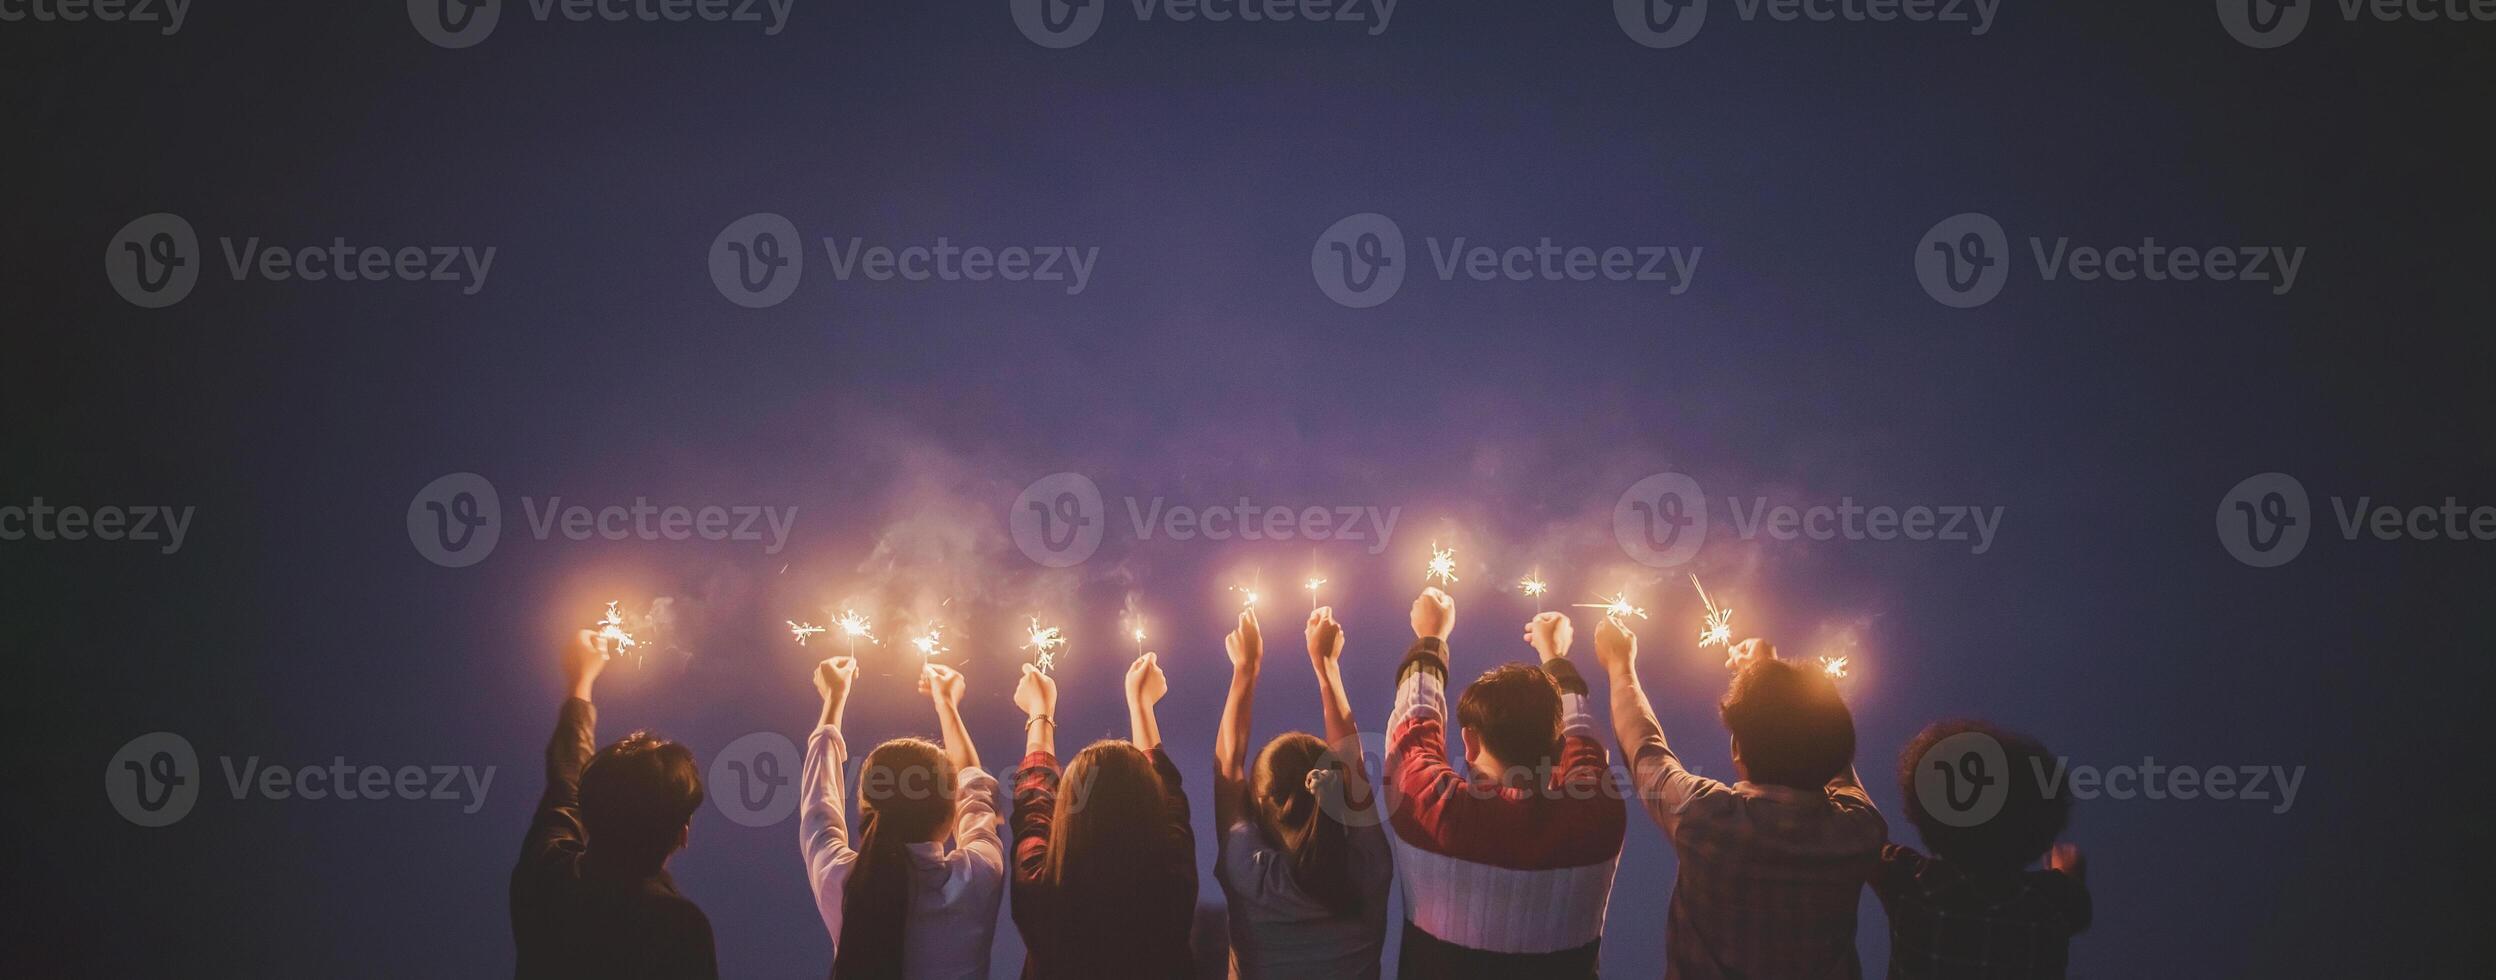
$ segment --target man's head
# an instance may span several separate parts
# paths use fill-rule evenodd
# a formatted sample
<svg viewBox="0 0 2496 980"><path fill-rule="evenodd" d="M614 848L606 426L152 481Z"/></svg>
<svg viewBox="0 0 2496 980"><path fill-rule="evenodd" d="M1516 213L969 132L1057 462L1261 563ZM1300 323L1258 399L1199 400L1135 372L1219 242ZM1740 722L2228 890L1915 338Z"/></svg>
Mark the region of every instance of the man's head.
<svg viewBox="0 0 2496 980"><path fill-rule="evenodd" d="M590 852L603 862L630 869L655 868L684 843L690 819L705 797L700 771L689 748L639 730L598 751L582 773L580 784L581 817L587 833Z"/></svg>
<svg viewBox="0 0 2496 980"><path fill-rule="evenodd" d="M1504 776L1503 769L1540 766L1557 756L1561 738L1561 704L1559 688L1542 669L1530 664L1512 661L1485 672L1463 692L1455 709L1467 756L1477 774Z"/></svg>
<svg viewBox="0 0 2496 980"><path fill-rule="evenodd" d="M1855 733L1851 715L1831 679L1822 672L1765 656L1750 659L1737 672L1720 706L1720 716L1733 737L1736 766L1746 781L1816 791L1852 766L1855 749Z"/></svg>
<svg viewBox="0 0 2496 980"><path fill-rule="evenodd" d="M2050 848L2067 824L2072 803L2068 795L2046 793L2040 773L2053 764L2047 749L2033 737L2000 729L1981 721L1952 719L1925 727L1906 747L1900 756L1899 777L1907 815L1928 848L1937 856L1963 866L2009 870L2026 867ZM1935 755L1935 749L1954 737L1972 732L1999 744L2007 772L1989 777L2004 784L2001 809L1969 826L1957 826L1930 813L1917 781L1918 773L1934 765L1955 766L1960 762Z"/></svg>

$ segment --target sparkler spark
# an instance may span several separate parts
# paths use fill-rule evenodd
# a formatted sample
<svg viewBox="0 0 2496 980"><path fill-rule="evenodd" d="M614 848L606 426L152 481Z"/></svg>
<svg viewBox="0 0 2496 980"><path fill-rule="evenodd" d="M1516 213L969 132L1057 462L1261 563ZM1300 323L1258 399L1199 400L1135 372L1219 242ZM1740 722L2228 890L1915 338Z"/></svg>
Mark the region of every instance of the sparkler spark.
<svg viewBox="0 0 2496 980"><path fill-rule="evenodd" d="M1259 600L1259 594L1254 588L1234 586L1230 590L1241 593L1244 595L1243 608L1253 608Z"/></svg>
<svg viewBox="0 0 2496 980"><path fill-rule="evenodd" d="M1066 642L1061 629L1053 626L1043 627L1036 617L1031 619L1027 632L1028 639L1022 648L1034 650L1037 655L1036 666L1045 674L1053 669L1055 654Z"/></svg>
<svg viewBox="0 0 2496 980"><path fill-rule="evenodd" d="M828 628L808 623L799 623L795 621L786 621L795 640L800 646L806 646L810 636L825 633Z"/></svg>
<svg viewBox="0 0 2496 980"><path fill-rule="evenodd" d="M1537 572L1519 581L1518 588L1523 595L1535 599L1538 615L1542 610L1543 598L1548 590L1547 583L1539 578L1539 573Z"/></svg>
<svg viewBox="0 0 2496 980"><path fill-rule="evenodd" d="M1646 611L1632 604L1626 597L1626 585L1622 590L1598 603L1573 604L1572 608L1593 608L1602 610L1607 618L1619 620L1634 616L1640 619L1648 618Z"/></svg>
<svg viewBox="0 0 2496 980"><path fill-rule="evenodd" d="M1697 645L1703 649L1712 645L1725 646L1730 652L1731 638L1730 620L1734 611L1729 608L1719 608L1706 593L1697 576L1693 573L1690 578L1706 610L1704 627Z"/></svg>
<svg viewBox="0 0 2496 980"><path fill-rule="evenodd" d="M923 665L938 655L949 651L941 642L941 626L931 625L924 634L913 637L907 642L921 654Z"/></svg>
<svg viewBox="0 0 2496 980"><path fill-rule="evenodd" d="M1310 593L1312 614L1318 607L1319 589L1329 580L1322 578L1313 577L1307 580L1304 587Z"/></svg>
<svg viewBox="0 0 2496 980"><path fill-rule="evenodd" d="M1849 657L1819 657L1819 661L1825 674L1832 679L1845 679L1848 675L1848 669Z"/></svg>
<svg viewBox="0 0 2496 980"><path fill-rule="evenodd" d="M607 602L604 616L596 623L598 639L608 641L609 645L605 658L612 659L614 655L634 648L638 645L634 636L624 628L619 608L620 600Z"/></svg>
<svg viewBox="0 0 2496 980"><path fill-rule="evenodd" d="M1432 555L1426 567L1425 580L1437 579L1443 584L1452 584L1458 580L1455 570L1454 549L1440 549L1434 540L1431 545Z"/></svg>

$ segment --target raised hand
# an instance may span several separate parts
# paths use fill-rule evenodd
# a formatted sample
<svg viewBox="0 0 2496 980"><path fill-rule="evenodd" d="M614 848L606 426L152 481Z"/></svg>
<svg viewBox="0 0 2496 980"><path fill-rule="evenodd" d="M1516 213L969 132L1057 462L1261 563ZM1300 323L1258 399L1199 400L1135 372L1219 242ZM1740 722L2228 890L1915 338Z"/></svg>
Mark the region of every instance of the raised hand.
<svg viewBox="0 0 2496 980"><path fill-rule="evenodd" d="M565 645L561 655L561 661L570 697L585 701L590 700L595 681L607 664L610 654L594 630L582 629L577 632L571 643Z"/></svg>
<svg viewBox="0 0 2496 980"><path fill-rule="evenodd" d="M1435 587L1427 587L1417 597L1411 609L1411 622L1416 638L1435 637L1444 641L1451 635L1455 612L1452 597Z"/></svg>
<svg viewBox="0 0 2496 980"><path fill-rule="evenodd" d="M1237 628L1225 637L1225 650L1234 668L1255 668L1260 664L1262 655L1262 640L1260 626L1253 609L1240 611Z"/></svg>
<svg viewBox="0 0 2496 980"><path fill-rule="evenodd" d="M1544 662L1566 657L1573 642L1573 624L1567 616L1557 612L1542 612L1526 623L1524 640L1537 651Z"/></svg>
<svg viewBox="0 0 2496 980"><path fill-rule="evenodd" d="M844 703L860 669L853 657L839 656L820 661L814 673L814 686L826 704Z"/></svg>
<svg viewBox="0 0 2496 980"><path fill-rule="evenodd" d="M958 706L965 692L966 686L963 675L957 670L949 666L930 664L923 667L918 686L920 693L927 695L939 706L948 707Z"/></svg>
<svg viewBox="0 0 2496 980"><path fill-rule="evenodd" d="M1157 653L1146 653L1135 660L1126 671L1125 688L1128 701L1132 707L1151 708L1167 693L1167 680L1157 661Z"/></svg>
<svg viewBox="0 0 2496 980"><path fill-rule="evenodd" d="M1598 627L1595 639L1597 660L1609 673L1618 674L1633 671L1637 650L1637 635L1616 617L1606 616Z"/></svg>
<svg viewBox="0 0 2496 980"><path fill-rule="evenodd" d="M1733 644L1728 648L1727 668L1738 669L1758 659L1776 659L1777 652L1775 647L1763 639L1752 637Z"/></svg>
<svg viewBox="0 0 2496 980"><path fill-rule="evenodd" d="M1022 674L1013 696L1014 705L1030 718L1053 717L1058 695L1057 685L1053 678L1027 663L1022 666Z"/></svg>
<svg viewBox="0 0 2496 980"><path fill-rule="evenodd" d="M1334 616L1330 605L1313 610L1308 619L1305 632L1307 648L1313 664L1321 668L1339 660L1344 646L1344 639L1341 627Z"/></svg>

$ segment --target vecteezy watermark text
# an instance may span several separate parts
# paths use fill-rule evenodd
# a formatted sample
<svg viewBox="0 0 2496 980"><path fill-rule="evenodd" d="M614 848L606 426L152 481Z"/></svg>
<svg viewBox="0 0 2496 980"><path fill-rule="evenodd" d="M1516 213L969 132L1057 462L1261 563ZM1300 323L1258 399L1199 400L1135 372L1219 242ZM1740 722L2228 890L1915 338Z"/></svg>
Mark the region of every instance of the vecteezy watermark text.
<svg viewBox="0 0 2496 980"><path fill-rule="evenodd" d="M2284 295L2294 288L2308 251L2304 246L2230 244L2174 245L2146 235L2137 243L2096 244L2076 243L2069 235L2052 238L2031 237L2027 243L2037 279L2047 282L2237 282L2266 284L2271 295ZM2001 224L1983 213L1970 212L1952 216L1932 226L1917 244L1913 267L1925 291L1938 302L1954 308L1975 308L1993 300L2005 288L2017 259Z"/></svg>
<svg viewBox="0 0 2496 980"><path fill-rule="evenodd" d="M820 242L835 279L846 281L926 283L1040 283L1060 286L1066 295L1080 295L1089 285L1098 262L1100 247L1046 244L962 244L942 234L931 242L899 244L868 243L862 236L825 237ZM730 301L746 308L766 308L784 301L797 287L805 268L804 246L792 221L774 213L755 213L732 222L713 240L707 262L714 286Z"/></svg>
<svg viewBox="0 0 2496 980"><path fill-rule="evenodd" d="M1170 502L1164 495L1145 499L1131 495L1122 499L1128 522L1136 541L1162 538L1178 541L1324 541L1361 543L1373 555L1385 551L1400 517L1400 507L1261 503L1247 497L1209 507ZM1033 480L1009 506L1008 526L1019 549L1032 560L1047 567L1068 567L1085 561L1098 549L1109 521L1101 488L1086 475L1066 471Z"/></svg>
<svg viewBox="0 0 2496 980"><path fill-rule="evenodd" d="M2221 544L2236 560L2253 567L2275 567L2294 559L2306 548L2314 522L2309 498L2301 482L2286 473L2270 472L2245 478L2228 491L2217 508L2216 525ZM2430 503L2385 503L2368 494L2351 499L2336 495L2330 498L2334 523L2343 540L2355 541L2368 536L2380 541L2496 541L2496 505L2469 504L2451 496Z"/></svg>
<svg viewBox="0 0 2496 980"><path fill-rule="evenodd" d="M1774 504L1765 496L1723 498L1734 534L1743 540L1805 541L1938 542L1966 544L1970 555L1983 555L1993 547L2007 508L1964 503L1916 504L1863 503L1848 494L1833 504ZM1612 522L1616 540L1632 559L1651 567L1674 567L1695 558L1710 532L1709 502L1697 481L1686 474L1667 472L1649 475L1630 486L1616 501Z"/></svg>
<svg viewBox="0 0 2496 980"><path fill-rule="evenodd" d="M462 295L475 295L486 286L498 249L462 245L400 246L353 244L341 235L324 244L288 245L251 237L218 239L222 261L214 263L234 282L250 280L353 283L385 281L459 284ZM104 258L108 283L128 302L144 308L161 308L179 302L192 291L209 257L202 254L194 227L179 215L155 213L130 221L110 239Z"/></svg>
<svg viewBox="0 0 2496 980"><path fill-rule="evenodd" d="M1425 237L1431 270L1440 281L1586 283L1600 282L1650 285L1673 297L1687 293L1704 253L1704 247L1654 244L1616 245L1563 244L1547 236L1525 243L1483 243L1462 235L1449 238ZM1383 304L1401 290L1407 273L1407 244L1400 225L1378 213L1361 213L1341 219L1319 236L1311 252L1311 272L1321 291L1341 305L1358 310Z"/></svg>
<svg viewBox="0 0 2496 980"><path fill-rule="evenodd" d="M0 505L0 541L112 541L163 542L160 552L169 555L180 551L196 508L155 505L56 506L38 495L25 504Z"/></svg>
<svg viewBox="0 0 2496 980"><path fill-rule="evenodd" d="M166 37L179 33L184 23L192 0L0 0L0 23L36 22L45 24L94 22L118 24L160 24L159 33Z"/></svg>
<svg viewBox="0 0 2496 980"><path fill-rule="evenodd" d="M352 764L343 756L334 756L329 762L290 766L267 763L257 754L243 757L220 756L221 782L232 799L336 801L385 800L459 803L462 814L474 814L484 806L498 767L491 765L404 765ZM124 818L141 827L164 827L183 819L193 808L208 777L200 768L197 752L187 739L173 732L154 732L130 740L108 761L104 775L106 798Z"/></svg>
<svg viewBox="0 0 2496 980"><path fill-rule="evenodd" d="M1894 23L1964 25L1968 36L1988 35L2003 0L1730 0L1735 17L1746 23L1877 24ZM1696 38L1708 20L1712 0L1614 0L1616 21L1629 38L1646 47L1662 49L1681 46Z"/></svg>
<svg viewBox="0 0 2496 980"><path fill-rule="evenodd" d="M788 23L794 0L525 0L530 17L540 23L610 23L681 24L686 23L759 25L764 36L779 36ZM453 49L470 47L490 37L499 21L504 0L406 0L410 23L423 38L438 46Z"/></svg>
<svg viewBox="0 0 2496 980"><path fill-rule="evenodd" d="M1360 29L1373 38L1389 29L1399 0L1126 0L1138 22L1165 21L1178 24L1306 24ZM1010 0L1013 20L1026 37L1036 44L1053 49L1073 48L1091 39L1117 0Z"/></svg>
<svg viewBox="0 0 2496 980"><path fill-rule="evenodd" d="M2218 17L2225 30L2240 43L2255 49L2275 49L2296 40L2307 28L2318 0L2216 0ZM2496 23L2496 0L2329 0L2344 22L2485 24Z"/></svg>
<svg viewBox="0 0 2496 980"><path fill-rule="evenodd" d="M570 541L726 541L763 543L765 555L777 555L785 546L799 508L764 505L695 505L656 503L638 495L629 503L567 504L562 496L540 498L521 497L529 535L542 542L559 536ZM444 567L464 567L481 561L496 548L504 525L499 496L491 482L474 473L450 473L431 482L412 499L405 517L411 543L426 559Z"/></svg>

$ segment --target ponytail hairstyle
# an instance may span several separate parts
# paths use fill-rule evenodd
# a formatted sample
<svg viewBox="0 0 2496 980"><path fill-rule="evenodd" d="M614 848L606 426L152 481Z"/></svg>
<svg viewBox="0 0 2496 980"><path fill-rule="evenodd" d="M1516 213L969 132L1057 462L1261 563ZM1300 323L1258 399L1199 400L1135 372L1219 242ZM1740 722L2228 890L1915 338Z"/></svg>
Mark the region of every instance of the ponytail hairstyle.
<svg viewBox="0 0 2496 980"><path fill-rule="evenodd" d="M1266 842L1285 853L1294 883L1305 894L1339 917L1360 915L1363 903L1352 869L1350 831L1341 819L1341 809L1346 806L1344 766L1325 742L1311 734L1295 732L1276 737L1260 752L1252 777L1252 808Z"/></svg>
<svg viewBox="0 0 2496 980"><path fill-rule="evenodd" d="M857 863L844 884L843 923L833 973L835 980L898 980L903 974L903 956L913 864L907 845L938 839L953 818L956 769L940 747L924 739L904 738L887 741L869 753L860 769L858 797L862 821Z"/></svg>

